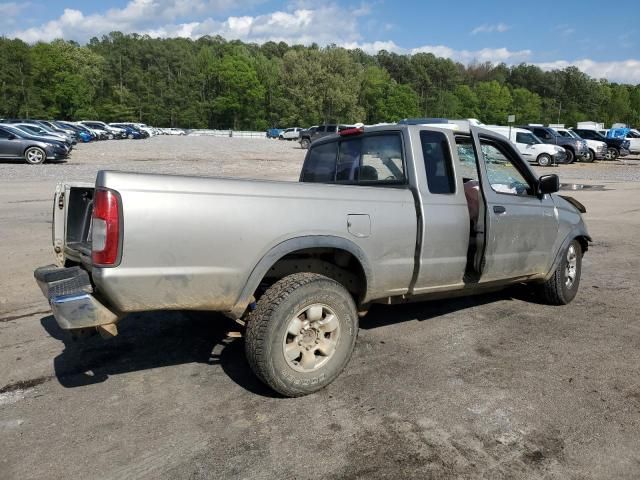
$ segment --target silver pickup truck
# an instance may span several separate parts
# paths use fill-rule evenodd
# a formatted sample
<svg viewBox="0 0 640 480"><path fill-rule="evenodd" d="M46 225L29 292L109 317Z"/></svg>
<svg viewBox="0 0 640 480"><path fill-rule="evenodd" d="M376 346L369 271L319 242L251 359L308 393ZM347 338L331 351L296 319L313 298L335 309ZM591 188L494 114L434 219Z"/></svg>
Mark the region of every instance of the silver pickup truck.
<svg viewBox="0 0 640 480"><path fill-rule="evenodd" d="M560 188L557 175L537 177L506 138L487 130L455 122L429 125L389 125L349 129L314 142L307 153L299 183L142 174L100 171L94 185L59 184L54 199L53 245L59 264L37 268L34 274L61 328L69 330L96 328L105 336L117 334L116 322L129 312L160 310L220 311L244 325L245 348L250 366L261 380L285 396L300 396L316 391L333 381L347 364L355 345L359 319L373 303L390 304L472 294L512 284L529 283L548 304L567 305L578 292L582 257L591 241L581 215L585 208L572 198L553 194Z"/></svg>

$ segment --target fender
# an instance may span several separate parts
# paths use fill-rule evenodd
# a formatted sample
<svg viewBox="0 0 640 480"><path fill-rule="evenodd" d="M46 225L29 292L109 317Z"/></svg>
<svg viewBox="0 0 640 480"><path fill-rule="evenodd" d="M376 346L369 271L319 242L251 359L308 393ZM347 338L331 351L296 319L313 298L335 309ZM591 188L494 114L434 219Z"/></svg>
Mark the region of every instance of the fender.
<svg viewBox="0 0 640 480"><path fill-rule="evenodd" d="M296 251L311 248L335 248L344 250L352 254L360 263L364 271L367 287L367 291L371 291L371 286L373 282L373 273L371 267L363 250L353 242L341 237L321 235L317 236L308 236L292 238L282 242L274 247L262 257L253 269L239 297L232 308L228 313L229 317L240 318L251 301L251 297L270 268L279 260L285 256Z"/></svg>
<svg viewBox="0 0 640 480"><path fill-rule="evenodd" d="M570 232L565 238L562 243L556 255L553 263L550 270L543 278L544 281L548 280L554 273L559 265L563 254L570 242L576 238L580 237L585 238L588 242L592 242L592 239L588 233L584 224L581 223L577 225L574 225ZM583 249L583 255L586 250L587 249Z"/></svg>

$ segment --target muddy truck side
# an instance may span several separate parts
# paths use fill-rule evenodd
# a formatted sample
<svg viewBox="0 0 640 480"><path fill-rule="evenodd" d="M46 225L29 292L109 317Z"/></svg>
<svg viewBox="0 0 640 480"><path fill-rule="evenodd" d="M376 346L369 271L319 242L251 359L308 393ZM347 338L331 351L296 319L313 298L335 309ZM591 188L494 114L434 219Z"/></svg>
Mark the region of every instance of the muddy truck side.
<svg viewBox="0 0 640 480"><path fill-rule="evenodd" d="M313 142L305 159L299 183L100 171L94 185L63 183L58 186L54 199L53 244L58 263L36 269L35 276L60 327L73 332L95 328L107 337L117 334L117 321L130 312L165 310L219 311L244 325L245 350L251 368L262 381L284 396L299 396L313 392L332 382L348 363L356 341L359 320L373 303L389 304L471 294L516 283L529 283L549 304L568 304L578 292L582 258L590 239L581 215L585 208L572 198L556 195L560 181L555 174L538 178L506 138L486 130L454 123L431 125L392 125L351 129Z"/></svg>

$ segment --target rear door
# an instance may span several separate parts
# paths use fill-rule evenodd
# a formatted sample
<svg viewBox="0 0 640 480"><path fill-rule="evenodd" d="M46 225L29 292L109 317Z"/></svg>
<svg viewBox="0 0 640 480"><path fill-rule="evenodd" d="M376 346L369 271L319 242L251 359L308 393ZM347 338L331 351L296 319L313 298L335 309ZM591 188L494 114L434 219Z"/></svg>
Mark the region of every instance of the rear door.
<svg viewBox="0 0 640 480"><path fill-rule="evenodd" d="M456 145L453 132L449 129L430 127L428 129L410 128L413 151L413 162L418 189L419 215L419 262L417 275L412 293L418 294L463 284L470 238L470 216L463 183L477 177L474 164L466 170L461 147Z"/></svg>
<svg viewBox="0 0 640 480"><path fill-rule="evenodd" d="M481 282L516 278L545 272L549 262L549 256L558 233L558 221L552 199L549 195L537 196L537 177L511 145L487 131L472 127L473 139L480 156L480 172L482 188L486 203L485 222L485 238L484 253L479 264L481 268Z"/></svg>
<svg viewBox="0 0 640 480"><path fill-rule="evenodd" d="M5 158L21 158L24 148L22 139L18 138L13 134L10 131L0 128L0 157Z"/></svg>

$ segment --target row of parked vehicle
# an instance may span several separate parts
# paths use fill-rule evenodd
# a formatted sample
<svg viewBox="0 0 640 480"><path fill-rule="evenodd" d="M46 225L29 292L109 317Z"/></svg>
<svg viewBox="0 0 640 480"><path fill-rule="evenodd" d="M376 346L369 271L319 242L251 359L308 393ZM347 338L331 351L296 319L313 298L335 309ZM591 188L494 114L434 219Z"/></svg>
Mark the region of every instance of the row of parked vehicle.
<svg viewBox="0 0 640 480"><path fill-rule="evenodd" d="M48 161L59 161L69 158L74 146L79 142L85 143L100 140L127 139L143 139L158 135L185 135L186 131L176 128L155 128L141 123L119 122L109 123L93 120L87 120L76 122L57 120L3 119L0 122L0 159L23 160L30 164L38 164Z"/></svg>
<svg viewBox="0 0 640 480"><path fill-rule="evenodd" d="M612 160L632 154L640 154L640 132L634 129L613 129L601 131L588 124L579 124L577 128L567 128L563 125L523 125L515 127L510 126L486 125L475 119L467 119L469 123L503 135L515 144L524 159L531 163L536 163L541 166L547 166L572 163L576 161L589 162L596 160ZM358 125L338 124L314 126L307 129L293 128L283 130L278 138L287 139L295 137L300 143L302 148L307 149L314 140L353 128ZM429 118L403 119L397 123L410 125L429 124L444 124L449 125L448 120Z"/></svg>

